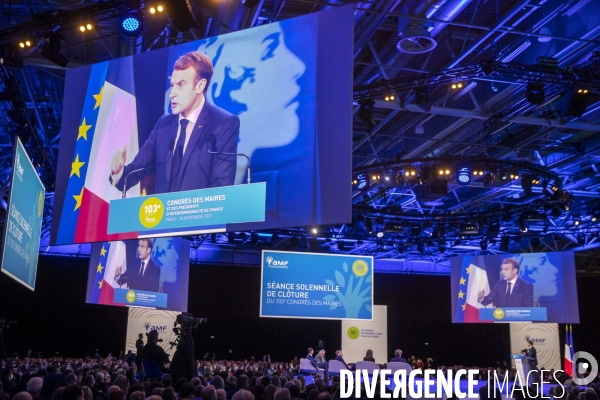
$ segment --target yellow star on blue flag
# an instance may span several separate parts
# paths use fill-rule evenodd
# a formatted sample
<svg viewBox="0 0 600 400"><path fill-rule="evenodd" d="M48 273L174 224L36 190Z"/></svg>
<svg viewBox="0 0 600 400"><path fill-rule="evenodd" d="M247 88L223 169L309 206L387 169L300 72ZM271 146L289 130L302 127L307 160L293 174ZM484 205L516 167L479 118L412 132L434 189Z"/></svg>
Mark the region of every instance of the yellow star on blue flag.
<svg viewBox="0 0 600 400"><path fill-rule="evenodd" d="M72 167L70 175L71 178L74 175L78 175L76 176L81 177L80 175L80 171L81 167L86 163L84 162L80 162L79 159L79 153L78 155L77 153L76 158L72 163Z"/></svg>
<svg viewBox="0 0 600 400"><path fill-rule="evenodd" d="M93 96L96 101L94 106L94 110L98 108L101 104L103 95L104 86L103 85L99 93Z"/></svg>
<svg viewBox="0 0 600 400"><path fill-rule="evenodd" d="M100 252L100 256L106 256L107 251L104 247L103 245Z"/></svg>
<svg viewBox="0 0 600 400"><path fill-rule="evenodd" d="M76 205L75 206L74 211L80 208L82 200L84 188L82 187L81 191L79 195L73 195L73 197L76 201Z"/></svg>

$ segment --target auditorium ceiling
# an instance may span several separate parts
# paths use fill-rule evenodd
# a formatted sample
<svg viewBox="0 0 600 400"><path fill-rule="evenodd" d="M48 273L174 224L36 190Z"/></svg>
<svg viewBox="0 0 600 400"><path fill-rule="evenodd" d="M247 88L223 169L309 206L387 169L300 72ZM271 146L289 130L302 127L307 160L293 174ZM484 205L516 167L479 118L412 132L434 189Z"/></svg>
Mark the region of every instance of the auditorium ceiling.
<svg viewBox="0 0 600 400"><path fill-rule="evenodd" d="M344 225L296 227L274 231L191 236L194 262L253 264L262 249L372 255L392 266L391 271L409 273L417 263L447 266L450 257L463 254L576 250L579 273L600 273L600 195L600 2L593 0L378 0L355 3L353 145L353 219ZM2 0L0 15L0 41L4 65L0 69L0 177L2 205L6 209L14 136L30 141L29 150L48 189L41 252L75 255L89 253L89 246L51 247L48 243L62 113L65 70L40 55L44 32L57 30L65 37L60 50L72 68L281 20L347 4L338 0L260 0L252 9L233 2L209 0L200 3L202 26L181 34L164 13L149 14L152 3L141 1L146 13L144 32L137 40L121 35L117 24L126 1L54 0ZM31 46L20 51L24 68L8 68L14 57L8 46L19 31L31 33ZM81 23L93 22L92 31L47 26L51 18L72 18L77 15L94 15ZM24 123L18 112L27 112L33 128Z"/></svg>

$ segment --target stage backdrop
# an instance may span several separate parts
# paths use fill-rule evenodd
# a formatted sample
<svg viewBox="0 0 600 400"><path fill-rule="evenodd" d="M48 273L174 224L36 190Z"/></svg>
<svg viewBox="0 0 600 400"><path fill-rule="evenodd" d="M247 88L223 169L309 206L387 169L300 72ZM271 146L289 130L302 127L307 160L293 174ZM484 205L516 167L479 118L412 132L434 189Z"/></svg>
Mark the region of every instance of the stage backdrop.
<svg viewBox="0 0 600 400"><path fill-rule="evenodd" d="M64 109L70 111L63 114L51 240L52 244L63 244L110 241L137 238L144 230L138 230L140 222L145 228L161 230L160 236L172 236L184 232L240 231L347 223L351 220L351 172L353 6L349 5L228 34L151 51L66 71ZM188 138L185 153L177 141L179 116L185 104L194 104L179 92L195 84L184 80L171 83L171 77L182 71L173 69L177 60L197 51L207 56L213 64L214 72L205 89L206 100ZM228 203L240 198L231 192L261 187L261 205L248 201L241 205ZM126 189L127 199L121 200L125 174L139 167L147 168L129 176ZM125 212L114 203L134 202L140 212ZM138 205L143 195L152 201L161 198L166 202ZM241 153L251 159L251 180L248 175L247 158L223 153ZM122 222L119 228L109 228L109 208L112 221ZM188 227L169 225L182 221L191 221ZM185 195L198 189L212 194ZM199 215L199 198L205 207Z"/></svg>
<svg viewBox="0 0 600 400"><path fill-rule="evenodd" d="M373 257L273 251L262 251L261 279L261 290L260 317L280 317L326 319L372 319L373 291Z"/></svg>
<svg viewBox="0 0 600 400"><path fill-rule="evenodd" d="M373 308L373 321L356 321L344 320L341 325L342 349L344 356L344 360L348 363L354 363L357 361L362 361L366 354L367 350L373 350L373 356L378 364L383 364L393 357L388 353L387 324L387 305L375 305ZM335 358L335 349L331 349L334 350L326 358L331 359Z"/></svg>
<svg viewBox="0 0 600 400"><path fill-rule="evenodd" d="M147 342L146 334L153 330L157 330L160 339L164 341L157 343L170 355L171 359L177 348L171 346L169 342L173 341L176 337L172 330L177 316L179 312L138 308L130 308L128 316L126 343L126 352L129 350L136 354L137 350L135 344L140 333L144 335L143 339L145 345Z"/></svg>
<svg viewBox="0 0 600 400"><path fill-rule="evenodd" d="M561 369L561 358L558 327L558 324L552 323L514 323L510 325L511 353L518 354L527 347L527 340L532 340L537 351L538 367L549 370L552 369ZM514 359L511 366L515 368Z"/></svg>

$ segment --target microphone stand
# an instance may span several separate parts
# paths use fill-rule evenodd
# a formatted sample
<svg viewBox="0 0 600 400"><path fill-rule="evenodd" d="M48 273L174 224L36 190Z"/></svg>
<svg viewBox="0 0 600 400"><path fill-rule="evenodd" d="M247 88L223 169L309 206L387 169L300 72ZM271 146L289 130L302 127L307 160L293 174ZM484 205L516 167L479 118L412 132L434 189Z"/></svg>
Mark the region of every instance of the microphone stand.
<svg viewBox="0 0 600 400"><path fill-rule="evenodd" d="M209 149L207 149L210 154L218 154L227 155L242 156L246 158L247 160L247 184L251 184L251 164L250 157L247 155L243 153L239 153L219 152L214 152Z"/></svg>
<svg viewBox="0 0 600 400"><path fill-rule="evenodd" d="M122 194L122 199L126 198L127 184L127 180L130 175L136 172L142 171L142 170L154 167L156 167L165 163L170 157L172 155L175 144L175 140L173 139L172 138L169 144L169 152L165 160L162 162L149 167L144 167L131 171L125 176L124 180L124 184Z"/></svg>

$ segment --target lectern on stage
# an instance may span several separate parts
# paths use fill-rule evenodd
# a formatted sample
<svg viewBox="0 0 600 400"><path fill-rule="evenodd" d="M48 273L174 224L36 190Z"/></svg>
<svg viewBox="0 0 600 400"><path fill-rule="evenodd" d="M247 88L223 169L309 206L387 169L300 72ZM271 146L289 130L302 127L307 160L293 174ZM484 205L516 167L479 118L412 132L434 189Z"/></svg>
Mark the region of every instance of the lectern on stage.
<svg viewBox="0 0 600 400"><path fill-rule="evenodd" d="M515 362L516 369L519 376L519 381L528 386L530 386L532 382L535 382L535 373L530 374L530 362L529 364L530 357L520 354L511 354L511 357Z"/></svg>

